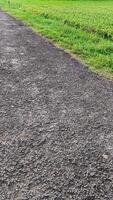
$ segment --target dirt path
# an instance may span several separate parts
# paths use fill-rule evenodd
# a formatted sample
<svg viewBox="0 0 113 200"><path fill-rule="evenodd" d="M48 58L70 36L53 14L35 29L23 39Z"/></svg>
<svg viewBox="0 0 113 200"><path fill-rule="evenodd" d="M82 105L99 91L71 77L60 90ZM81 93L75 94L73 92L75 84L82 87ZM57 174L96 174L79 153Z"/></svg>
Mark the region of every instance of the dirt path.
<svg viewBox="0 0 113 200"><path fill-rule="evenodd" d="M113 83L98 77L89 71L76 61L72 60L69 55L58 49L25 26L11 17L0 11L0 200L58 200L113 200Z"/></svg>

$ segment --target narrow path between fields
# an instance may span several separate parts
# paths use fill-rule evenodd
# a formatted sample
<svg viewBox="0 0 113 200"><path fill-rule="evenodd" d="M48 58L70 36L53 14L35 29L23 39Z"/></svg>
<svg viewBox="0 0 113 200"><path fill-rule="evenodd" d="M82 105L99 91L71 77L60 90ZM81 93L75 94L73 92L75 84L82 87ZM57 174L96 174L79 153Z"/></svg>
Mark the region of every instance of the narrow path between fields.
<svg viewBox="0 0 113 200"><path fill-rule="evenodd" d="M0 200L40 200L44 199L57 200L113 200L113 83L107 80L101 78L89 71L78 62L72 59L69 55L58 49L18 21L0 11Z"/></svg>

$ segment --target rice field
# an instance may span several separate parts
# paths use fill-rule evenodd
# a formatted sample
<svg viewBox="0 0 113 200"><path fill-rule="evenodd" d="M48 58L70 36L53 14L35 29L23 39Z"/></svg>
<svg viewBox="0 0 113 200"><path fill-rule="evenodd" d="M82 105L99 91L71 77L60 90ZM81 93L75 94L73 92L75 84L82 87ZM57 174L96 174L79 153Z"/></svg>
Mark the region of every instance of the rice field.
<svg viewBox="0 0 113 200"><path fill-rule="evenodd" d="M0 7L18 18L22 20L36 31L41 33L52 40L52 41L56 43L60 46L74 54L76 57L89 66L90 69L107 77L113 78L113 1L105 0L104 1L100 0L91 1L87 0L52 0L0 0Z"/></svg>

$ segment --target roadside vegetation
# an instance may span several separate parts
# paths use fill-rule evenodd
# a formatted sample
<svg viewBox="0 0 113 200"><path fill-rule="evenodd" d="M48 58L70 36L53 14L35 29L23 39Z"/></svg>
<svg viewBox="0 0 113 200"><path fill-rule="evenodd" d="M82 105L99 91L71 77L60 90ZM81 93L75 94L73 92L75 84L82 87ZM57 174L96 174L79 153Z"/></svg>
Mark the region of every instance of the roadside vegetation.
<svg viewBox="0 0 113 200"><path fill-rule="evenodd" d="M60 46L74 54L89 66L92 70L104 75L110 78L113 78L113 1L107 0L102 1L102 0L93 1L83 0L78 1L70 0L10 0L0 0L0 6L5 10L25 22L34 29L39 32L51 39Z"/></svg>

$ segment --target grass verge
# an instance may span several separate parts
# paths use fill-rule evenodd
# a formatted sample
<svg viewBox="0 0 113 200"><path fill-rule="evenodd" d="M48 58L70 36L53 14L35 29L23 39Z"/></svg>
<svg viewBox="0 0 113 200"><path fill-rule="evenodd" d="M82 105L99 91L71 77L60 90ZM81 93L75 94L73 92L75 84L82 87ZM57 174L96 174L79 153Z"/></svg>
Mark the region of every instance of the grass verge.
<svg viewBox="0 0 113 200"><path fill-rule="evenodd" d="M37 31L41 33L51 39L60 46L69 51L84 61L90 68L92 70L105 76L109 78L113 78L113 1L106 0L106 1L99 0L95 1L88 1L83 0L79 1L69 0L21 0L0 0L0 6L5 10L18 18L22 20L28 25Z"/></svg>

